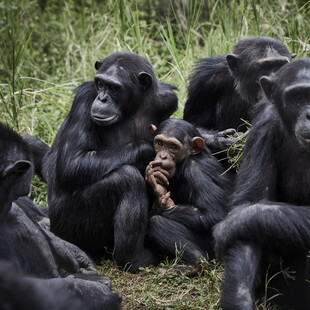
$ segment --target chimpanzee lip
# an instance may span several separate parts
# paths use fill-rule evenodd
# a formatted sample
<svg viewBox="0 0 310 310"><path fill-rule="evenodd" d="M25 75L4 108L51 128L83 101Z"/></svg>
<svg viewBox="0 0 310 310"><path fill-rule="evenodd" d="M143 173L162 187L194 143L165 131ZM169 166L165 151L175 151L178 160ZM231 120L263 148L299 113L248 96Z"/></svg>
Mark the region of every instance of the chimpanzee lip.
<svg viewBox="0 0 310 310"><path fill-rule="evenodd" d="M167 171L171 171L173 168L173 166L163 166L162 168L166 170Z"/></svg>
<svg viewBox="0 0 310 310"><path fill-rule="evenodd" d="M115 114L113 115L104 117L100 116L92 115L93 120L99 125L104 126L108 125L112 123L114 123L119 119L119 115Z"/></svg>
<svg viewBox="0 0 310 310"><path fill-rule="evenodd" d="M310 147L310 132L308 133L301 134L301 133L296 134L297 140L301 142L303 145L307 145L308 148L308 144Z"/></svg>

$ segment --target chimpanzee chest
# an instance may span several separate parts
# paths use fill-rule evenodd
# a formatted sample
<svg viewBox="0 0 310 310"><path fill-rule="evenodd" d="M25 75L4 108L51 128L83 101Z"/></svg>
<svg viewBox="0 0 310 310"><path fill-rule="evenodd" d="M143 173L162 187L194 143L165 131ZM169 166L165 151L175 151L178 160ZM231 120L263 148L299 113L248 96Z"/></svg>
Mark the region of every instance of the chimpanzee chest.
<svg viewBox="0 0 310 310"><path fill-rule="evenodd" d="M293 150L290 150L290 154L287 154L286 160L281 160L281 168L278 169L277 192L277 200L297 205L310 205L310 153L302 152L297 152Z"/></svg>

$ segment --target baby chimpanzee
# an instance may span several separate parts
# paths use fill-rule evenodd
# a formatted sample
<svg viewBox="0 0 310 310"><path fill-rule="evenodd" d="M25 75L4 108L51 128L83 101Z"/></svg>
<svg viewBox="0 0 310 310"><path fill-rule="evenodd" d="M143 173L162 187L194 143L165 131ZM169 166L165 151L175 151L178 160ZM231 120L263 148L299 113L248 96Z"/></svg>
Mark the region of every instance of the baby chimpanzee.
<svg viewBox="0 0 310 310"><path fill-rule="evenodd" d="M154 146L156 153L155 159L149 163L146 169L146 180L153 188L159 208L154 216L150 218L149 233L150 239L161 249L162 253L171 256L175 255L176 247L181 247L182 259L185 264L198 265L200 257L205 257L206 253L209 258L213 256L213 241L211 235L213 225L222 220L226 213L225 197L229 181L229 176L222 176L223 169L218 161L212 156L198 130L188 122L178 119L168 119L160 124L158 128L150 124L149 129L154 138Z"/></svg>

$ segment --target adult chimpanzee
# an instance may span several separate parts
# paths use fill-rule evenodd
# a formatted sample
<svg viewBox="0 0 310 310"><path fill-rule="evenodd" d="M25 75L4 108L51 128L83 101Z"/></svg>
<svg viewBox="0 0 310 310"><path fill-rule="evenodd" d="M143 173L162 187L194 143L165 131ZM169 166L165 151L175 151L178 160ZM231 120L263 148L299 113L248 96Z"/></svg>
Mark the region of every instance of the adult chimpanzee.
<svg viewBox="0 0 310 310"><path fill-rule="evenodd" d="M246 127L243 120L251 120L250 113L251 108L260 98L262 93L259 84L259 78L264 75L269 75L277 70L286 63L290 62L295 55L290 54L284 44L278 40L266 37L252 37L241 40L234 46L233 53L225 55L221 55L210 58L203 58L198 61L195 71L191 78L188 89L188 99L185 105L184 114L184 119L192 123L200 129L206 140L207 145L214 151L227 148L227 144L231 144L234 139L225 138L225 133L230 133L231 130L226 131L224 130L233 128L239 131L245 131ZM218 135L217 131L224 131Z"/></svg>
<svg viewBox="0 0 310 310"><path fill-rule="evenodd" d="M153 123L157 124L171 115L177 107L177 98L171 87L158 81L149 62L137 54L125 52L117 52L95 63L96 72L94 81L85 82L77 88L72 108L60 129L50 151L45 155L43 173L48 182L49 212L52 231L64 239L72 242L86 251L95 259L112 252L118 265L134 273L141 266L145 266L155 262L151 251L145 247L144 242L147 226L149 201L145 182L142 173L148 163L155 155L148 132L148 124Z"/></svg>
<svg viewBox="0 0 310 310"><path fill-rule="evenodd" d="M256 114L251 131L245 146L244 160L238 175L236 188L232 198L233 209L224 221L217 225L214 232L217 251L223 255L225 270L225 277L222 288L222 303L223 309L253 309L253 305L265 276L269 265L268 275L271 276L282 268L289 267L297 272L295 282L288 279L281 284L280 291L283 295L276 298L280 304L285 300L287 306L296 309L309 309L309 287L305 282L306 256L310 247L310 193L309 189L310 171L310 59L300 59L284 66L277 73L274 77L261 77L260 83L267 97L258 103L256 107ZM273 280L282 280L282 275L278 275ZM280 284L271 282L270 287L276 287Z"/></svg>
<svg viewBox="0 0 310 310"><path fill-rule="evenodd" d="M151 185L157 197L157 202L159 206L157 214L151 217L149 227L149 233L150 237L162 251L166 255L175 255L176 247L181 247L184 264L197 265L200 258L206 256L213 257L212 226L223 219L226 213L225 202L227 193L228 177L220 175L223 171L222 167L205 146L204 140L193 125L183 120L169 119L160 124L158 128L152 124L149 129L154 138L154 146L156 153L155 159L149 163L146 169L146 179Z"/></svg>
<svg viewBox="0 0 310 310"><path fill-rule="evenodd" d="M34 296L25 299L25 306L34 309L44 308L45 300L43 294L49 293L64 292L59 296L61 299L79 300L79 303L90 305L89 309L120 309L120 296L108 287L109 280L99 275L94 265L84 252L74 245L60 239L48 231L41 228L32 217L32 212L29 217L20 206L24 203L23 208L28 207L31 202L21 199L17 203L12 202L17 198L28 194L33 170L31 162L31 154L22 138L10 129L0 123L0 269L9 261L13 268L18 269L28 276L34 276L44 279L31 278L27 279L20 275L13 273L10 278L5 274L1 273L0 296L0 308L5 309L10 305L17 310L17 305L22 303L23 296L27 291ZM16 284L16 291L12 292L11 285ZM57 302L48 305L56 305L52 309L58 309ZM62 277L72 274L72 279ZM58 300L58 294L52 297ZM41 296L38 300L35 295ZM10 292L8 296L5 292Z"/></svg>
<svg viewBox="0 0 310 310"><path fill-rule="evenodd" d="M48 145L38 138L28 134L27 134L22 137L32 152L33 158L33 162L35 170L35 173L39 175L45 182L47 177L42 172L43 168L43 164L44 158L50 149ZM162 107L168 107L165 109L163 109L163 113L161 116L162 120L168 118L173 112L176 108L178 103L177 98L174 92L177 88L173 86L159 81L156 97Z"/></svg>

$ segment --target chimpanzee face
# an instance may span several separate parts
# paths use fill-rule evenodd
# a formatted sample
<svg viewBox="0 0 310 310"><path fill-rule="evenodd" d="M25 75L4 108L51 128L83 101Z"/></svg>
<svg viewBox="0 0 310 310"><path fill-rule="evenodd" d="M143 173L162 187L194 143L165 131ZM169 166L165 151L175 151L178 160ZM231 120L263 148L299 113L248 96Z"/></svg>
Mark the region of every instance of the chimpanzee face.
<svg viewBox="0 0 310 310"><path fill-rule="evenodd" d="M190 148L188 145L184 145L178 140L174 137L169 137L163 134L155 135L154 142L154 147L156 154L155 160L161 161L161 167L169 172L169 177L172 177L175 173L176 168L176 164L180 163L190 156Z"/></svg>
<svg viewBox="0 0 310 310"><path fill-rule="evenodd" d="M156 154L155 161L158 161L160 167L167 171L169 174L168 178L172 178L175 174L177 167L183 164L190 156L199 154L203 149L205 145L205 142L203 138L198 136L191 136L186 132L187 126L193 126L189 124L185 126L184 123L188 123L186 121L170 119L163 122L160 126L157 133L154 138L154 147ZM157 129L157 128L154 124L149 126L149 131L152 136ZM179 134L180 139L176 138Z"/></svg>
<svg viewBox="0 0 310 310"><path fill-rule="evenodd" d="M269 100L275 104L278 110L284 124L290 133L294 135L300 145L310 151L310 59L301 59L285 66L280 70L275 78L269 78L263 77L261 80L261 84L264 89Z"/></svg>
<svg viewBox="0 0 310 310"><path fill-rule="evenodd" d="M284 65L292 61L292 59L295 55L288 53L288 51L281 51L275 46L269 45L254 51L250 49L247 53L246 49L242 54L243 55L228 54L226 59L235 79L235 86L243 100L251 104L253 104L260 100L262 96L262 92L259 81L262 76L270 76L277 71Z"/></svg>
<svg viewBox="0 0 310 310"><path fill-rule="evenodd" d="M119 78L115 65L103 73L98 72L95 76L95 82L98 95L94 101L91 108L91 116L94 122L101 126L110 126L121 121L122 117L121 105L118 103L124 101L126 95L123 83Z"/></svg>
<svg viewBox="0 0 310 310"><path fill-rule="evenodd" d="M292 122L294 132L297 139L299 143L305 147L310 150L310 69L308 72L308 82L300 82L286 87L283 94L283 107L287 112L291 112L291 116L287 113L286 115L288 120L294 115L296 118L296 123Z"/></svg>
<svg viewBox="0 0 310 310"><path fill-rule="evenodd" d="M91 117L94 122L100 126L111 126L117 124L124 118L135 112L141 104L144 93L152 84L152 78L150 74L146 72L145 73L141 67L141 71L136 68L130 68L131 64L135 61L137 56L131 55L122 55L111 60L109 58L102 61L97 61L95 65L97 72L95 75L95 83L97 91L97 96L91 107Z"/></svg>

